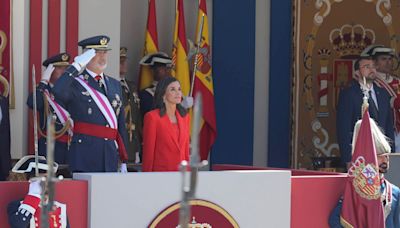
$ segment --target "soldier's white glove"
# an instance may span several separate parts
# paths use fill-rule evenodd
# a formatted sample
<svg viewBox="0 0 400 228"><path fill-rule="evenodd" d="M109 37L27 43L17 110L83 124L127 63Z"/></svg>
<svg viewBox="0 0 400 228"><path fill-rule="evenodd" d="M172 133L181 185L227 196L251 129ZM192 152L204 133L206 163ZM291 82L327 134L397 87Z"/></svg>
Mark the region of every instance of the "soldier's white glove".
<svg viewBox="0 0 400 228"><path fill-rule="evenodd" d="M94 49L89 49L80 55L75 57L73 62L72 65L79 71L89 63L92 58L96 55L96 53Z"/></svg>
<svg viewBox="0 0 400 228"><path fill-rule="evenodd" d="M41 181L39 180L35 180L31 182L30 182L28 194L31 195L38 197L40 197L42 192Z"/></svg>
<svg viewBox="0 0 400 228"><path fill-rule="evenodd" d="M121 173L128 173L127 168L127 164L125 163L121 163L120 170Z"/></svg>
<svg viewBox="0 0 400 228"><path fill-rule="evenodd" d="M51 77L53 70L54 72L55 66L54 68L53 64L49 64L48 66L43 73L41 79L42 82L48 83Z"/></svg>
<svg viewBox="0 0 400 228"><path fill-rule="evenodd" d="M193 97L189 96L185 96L187 97L184 97L181 103L182 106L187 109L191 108L193 105Z"/></svg>

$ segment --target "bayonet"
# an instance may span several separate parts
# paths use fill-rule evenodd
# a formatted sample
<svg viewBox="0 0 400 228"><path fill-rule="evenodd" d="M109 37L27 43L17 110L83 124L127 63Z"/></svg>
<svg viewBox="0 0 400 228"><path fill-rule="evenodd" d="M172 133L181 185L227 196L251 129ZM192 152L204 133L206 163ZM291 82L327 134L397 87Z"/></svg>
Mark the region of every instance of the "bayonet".
<svg viewBox="0 0 400 228"><path fill-rule="evenodd" d="M47 155L46 159L48 168L46 177L42 179L42 189L41 204L42 208L41 213L41 227L47 228L49 227L48 216L49 212L52 211L54 203L55 184L56 178L55 179L54 163L54 159L55 137L55 121L52 116L49 116L47 120Z"/></svg>
<svg viewBox="0 0 400 228"><path fill-rule="evenodd" d="M190 200L194 199L197 186L198 170L201 166L207 165L207 161L200 162L199 147L199 140L200 126L202 114L202 97L200 92L196 96L195 102L193 110L193 115L191 139L191 143L190 168L190 178L188 182L187 178L187 169L188 163L182 160L180 168L182 175L182 199L180 204L180 208L179 217L180 228L187 228L189 223L191 209L190 208Z"/></svg>

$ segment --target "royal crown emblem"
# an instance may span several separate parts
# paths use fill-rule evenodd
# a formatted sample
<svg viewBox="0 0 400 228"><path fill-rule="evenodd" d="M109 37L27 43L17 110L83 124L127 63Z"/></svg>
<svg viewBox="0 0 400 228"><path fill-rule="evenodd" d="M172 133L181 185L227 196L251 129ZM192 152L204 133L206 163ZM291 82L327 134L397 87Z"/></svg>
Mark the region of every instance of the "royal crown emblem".
<svg viewBox="0 0 400 228"><path fill-rule="evenodd" d="M353 185L357 193L362 197L369 200L379 199L380 195L380 182L379 173L378 169L376 165L371 163L366 164L364 157L360 156L356 160L352 165L348 172L350 177L354 177L353 181Z"/></svg>
<svg viewBox="0 0 400 228"><path fill-rule="evenodd" d="M363 28L365 27L359 24L354 25L346 24L338 28L336 28L331 31L329 35L330 42L333 46L333 50L341 57L348 56L359 56L362 51L368 46L375 43L375 32L371 29Z"/></svg>
<svg viewBox="0 0 400 228"><path fill-rule="evenodd" d="M62 61L67 61L68 59L68 55L67 54L63 54L61 57Z"/></svg>
<svg viewBox="0 0 400 228"><path fill-rule="evenodd" d="M189 224L188 225L189 228L212 228L212 226L210 224L206 223L200 223L196 222L195 217L193 217L192 220L193 221ZM181 226L179 225L177 226L175 227L177 228L181 228Z"/></svg>
<svg viewBox="0 0 400 228"><path fill-rule="evenodd" d="M101 45L106 45L108 41L107 42L107 37L106 39L105 37L101 39L100 42Z"/></svg>

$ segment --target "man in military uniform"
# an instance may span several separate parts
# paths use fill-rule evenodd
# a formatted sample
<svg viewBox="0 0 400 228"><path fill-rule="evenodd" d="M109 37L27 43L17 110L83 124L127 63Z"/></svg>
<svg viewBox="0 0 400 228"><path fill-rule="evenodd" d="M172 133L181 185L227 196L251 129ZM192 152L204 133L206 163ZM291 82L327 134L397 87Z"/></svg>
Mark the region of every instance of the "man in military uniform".
<svg viewBox="0 0 400 228"><path fill-rule="evenodd" d="M26 174L26 178L30 181L28 194L22 199L10 202L7 207L8 219L11 228L41 227L41 209L40 205L42 193L43 191L40 178L34 178L36 164L35 163L35 158L33 155L29 155L22 158L16 163L12 170L15 173L21 173ZM53 210L49 214L49 228L58 227L70 227L67 217L67 208L66 204L55 201L54 202ZM38 166L39 176L45 176L48 169L47 161L44 156L39 156L38 161L39 165ZM54 171L56 172L58 167L58 163L54 163Z"/></svg>
<svg viewBox="0 0 400 228"><path fill-rule="evenodd" d="M72 172L117 172L119 160L121 161L121 171L126 173L126 162L128 158L125 147L127 141L121 86L119 81L103 74L107 64L109 36L101 35L88 38L81 41L77 44L83 48L83 54L75 58L75 62L69 67L56 83L53 90L55 97L63 102L66 106L74 121L73 136L71 141L69 165ZM81 74L77 74L85 65L86 67Z"/></svg>
<svg viewBox="0 0 400 228"><path fill-rule="evenodd" d="M123 102L125 113L126 128L128 137L128 144L127 148L128 158L130 162L140 163L142 139L142 117L140 111L140 102L139 97L137 93L135 84L133 82L126 79L126 75L128 71L127 64L127 47L120 47L120 80L122 89L123 97Z"/></svg>
<svg viewBox="0 0 400 228"><path fill-rule="evenodd" d="M140 64L150 67L152 72L154 81L153 81L151 86L142 90L139 94L140 100L140 108L143 116L149 111L153 109L153 100L156 87L159 81L167 76L170 76L170 72L171 68L172 60L168 55L162 52L156 52L158 53L153 53L145 56L141 59Z"/></svg>
<svg viewBox="0 0 400 228"><path fill-rule="evenodd" d="M39 136L38 147L38 153L42 156L46 156L46 136L47 132L46 128L48 116L52 116L55 120L56 139L55 144L55 161L60 164L67 164L68 158L68 142L72 133L70 128L72 125L72 121L69 116L69 114L64 108L62 103L53 97L52 90L55 83L60 77L62 75L69 64L70 55L66 53L61 53L47 59L43 62L43 66L47 68L43 73L40 82L36 88L36 99L38 115L40 119L38 123L38 132ZM33 93L31 93L26 101L30 109L33 109Z"/></svg>
<svg viewBox="0 0 400 228"><path fill-rule="evenodd" d="M380 87L385 89L389 93L391 97L390 103L393 110L394 121L395 137L395 152L400 152L400 81L398 77L392 74L393 68L393 58L395 57L395 53L393 49L385 47L382 45L372 45L367 54L370 54L373 58L375 62L377 69L377 77L375 81L375 84Z"/></svg>

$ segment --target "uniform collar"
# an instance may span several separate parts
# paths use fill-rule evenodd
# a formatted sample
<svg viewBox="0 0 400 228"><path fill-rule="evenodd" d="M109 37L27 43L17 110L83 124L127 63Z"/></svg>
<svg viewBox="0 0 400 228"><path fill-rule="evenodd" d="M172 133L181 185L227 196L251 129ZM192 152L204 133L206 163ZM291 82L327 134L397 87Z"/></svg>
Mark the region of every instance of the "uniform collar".
<svg viewBox="0 0 400 228"><path fill-rule="evenodd" d="M92 76L94 78L98 75L99 75L103 78L101 79L104 79L104 73L102 72L101 74L97 74L92 71L90 71L90 70L86 68L86 70L90 76Z"/></svg>

